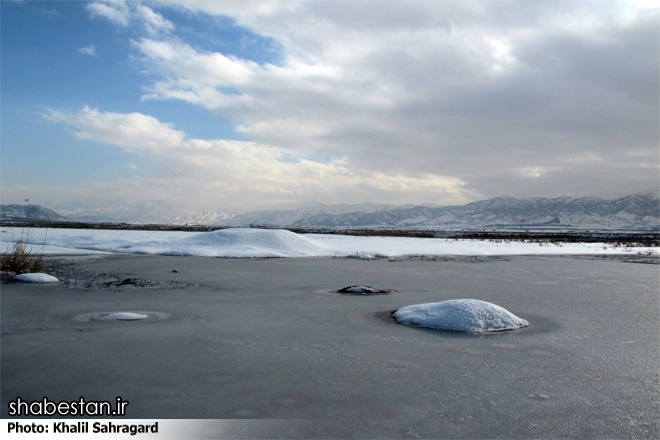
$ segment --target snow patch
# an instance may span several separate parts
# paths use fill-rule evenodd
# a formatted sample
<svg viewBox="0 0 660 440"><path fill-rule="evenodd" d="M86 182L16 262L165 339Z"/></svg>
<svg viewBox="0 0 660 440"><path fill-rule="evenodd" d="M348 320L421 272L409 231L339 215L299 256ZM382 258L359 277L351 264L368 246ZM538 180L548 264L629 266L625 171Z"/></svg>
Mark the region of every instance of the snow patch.
<svg viewBox="0 0 660 440"><path fill-rule="evenodd" d="M144 314L129 312L116 312L118 313L113 313L97 317L99 318L97 319L106 320L128 321L141 320L146 319L150 316Z"/></svg>
<svg viewBox="0 0 660 440"><path fill-rule="evenodd" d="M405 306L392 314L396 321L402 324L414 325L445 330L468 332L490 332L516 329L527 326L529 322L518 317L500 306L484 301L472 299L457 299L439 302Z"/></svg>
<svg viewBox="0 0 660 440"><path fill-rule="evenodd" d="M18 275L13 278L16 281L27 283L56 283L60 281L59 279L55 277L48 274L42 273L27 273Z"/></svg>

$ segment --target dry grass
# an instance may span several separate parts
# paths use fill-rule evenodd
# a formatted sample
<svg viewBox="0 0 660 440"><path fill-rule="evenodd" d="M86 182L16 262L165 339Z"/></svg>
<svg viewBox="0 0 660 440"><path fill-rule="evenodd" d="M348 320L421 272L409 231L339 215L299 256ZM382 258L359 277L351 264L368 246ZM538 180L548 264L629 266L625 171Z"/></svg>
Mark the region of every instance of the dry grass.
<svg viewBox="0 0 660 440"><path fill-rule="evenodd" d="M17 274L28 273L37 273L45 271L44 259L42 254L33 254L32 250L28 250L28 243L30 235L30 230L22 232L19 240L15 242L13 246L8 248L6 252L0 255L0 270Z"/></svg>

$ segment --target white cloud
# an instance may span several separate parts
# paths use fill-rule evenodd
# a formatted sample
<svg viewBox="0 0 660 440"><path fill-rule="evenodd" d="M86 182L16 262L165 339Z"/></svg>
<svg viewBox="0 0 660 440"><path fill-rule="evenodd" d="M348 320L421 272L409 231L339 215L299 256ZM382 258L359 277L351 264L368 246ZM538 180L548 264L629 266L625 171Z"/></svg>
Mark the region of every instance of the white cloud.
<svg viewBox="0 0 660 440"><path fill-rule="evenodd" d="M296 151L343 155L354 166L369 170L454 176L482 195L535 195L524 185L531 169L546 176L562 174L567 183L542 190L548 195L559 195L573 182L580 192L599 193L606 187L632 192L657 184L657 175L619 153L630 148L643 150L651 163L658 163L658 75L659 69L658 10L639 9L629 2L408 2L270 2L262 11L198 2L185 6L210 13L227 15L256 33L275 39L283 47L282 62L277 66L251 64L246 60L232 59L232 66L247 69L238 81L231 81L227 70L208 61L220 55L166 42L174 52L186 54L171 63L146 56L144 60L164 80L153 84L151 97L185 99L239 122L239 129L258 141ZM583 165L597 156L599 167L620 169L616 176L587 173ZM519 187L491 184L515 176L521 178ZM224 87L234 87L240 94L223 94Z"/></svg>
<svg viewBox="0 0 660 440"><path fill-rule="evenodd" d="M59 12L54 8L49 8L43 7L41 8L37 8L33 9L34 13L44 16L49 17L59 17L61 16ZM23 1L24 0L20 0L19 3Z"/></svg>
<svg viewBox="0 0 660 440"><path fill-rule="evenodd" d="M175 29L174 24L149 7L136 1L127 2L126 0L106 0L89 3L86 7L92 17L103 17L122 27L128 27L132 22L141 27L150 35L156 35L160 33L167 33Z"/></svg>
<svg viewBox="0 0 660 440"><path fill-rule="evenodd" d="M90 56L95 57L97 56L96 47L95 45L89 45L91 46L82 47L78 49L78 52L82 54Z"/></svg>
<svg viewBox="0 0 660 440"><path fill-rule="evenodd" d="M140 150L158 152L163 150L181 147L184 143L184 133L173 129L169 124L165 124L150 116L137 113L123 114L104 112L85 106L82 110L76 113L67 113L50 110L42 116L53 122L63 122L75 128L74 135L79 139L105 143L119 146L132 151Z"/></svg>
<svg viewBox="0 0 660 440"><path fill-rule="evenodd" d="M136 6L136 16L141 20L149 34L155 35L161 32L171 32L175 27L173 23L166 19L160 14L154 11L148 7L140 4Z"/></svg>
<svg viewBox="0 0 660 440"><path fill-rule="evenodd" d="M219 140L188 139L184 133L150 116L137 113L117 114L84 107L79 112L69 113L50 110L42 116L52 122L69 124L76 130L74 134L79 139L115 145L135 154L145 153L167 164L167 178L140 177L118 180L114 185L115 190L128 192L140 187L140 197L163 199L163 194L176 195L173 205L201 209L205 206L221 204L227 210L255 209L266 199L269 203L319 199L333 203L359 202L384 197L398 203L433 201L455 203L467 201L469 197L459 179L429 173L421 175L379 172L354 167L344 159L335 159L321 163L302 157L294 163L283 160L289 152L280 148L251 142ZM140 171L135 165L130 168Z"/></svg>
<svg viewBox="0 0 660 440"><path fill-rule="evenodd" d="M254 142L190 139L172 125L139 113L109 113L87 108L75 113L49 112L47 118L75 127L77 138L113 144L128 150L159 155L170 163L168 179L142 178L126 182L175 195L205 187L221 201L238 198L252 205L265 198L271 201L318 200L326 202L373 201L395 203L436 202L456 203L489 196L621 195L657 186L658 142L658 10L639 8L632 2L404 1L378 2L308 1L220 2L171 0L162 2L97 2L88 6L91 15L105 17L120 26L138 25L142 31L133 41L136 58L148 82L142 100L181 100L203 107L236 123L237 130ZM191 44L162 14L168 7L231 18L234 24L278 43L280 61L270 64ZM303 159L317 155L336 158L327 164ZM296 163L282 159L302 158Z"/></svg>
<svg viewBox="0 0 660 440"><path fill-rule="evenodd" d="M93 2L86 5L86 7L92 17L100 16L105 18L120 26L128 26L130 18L130 10L125 0L108 0L101 2Z"/></svg>

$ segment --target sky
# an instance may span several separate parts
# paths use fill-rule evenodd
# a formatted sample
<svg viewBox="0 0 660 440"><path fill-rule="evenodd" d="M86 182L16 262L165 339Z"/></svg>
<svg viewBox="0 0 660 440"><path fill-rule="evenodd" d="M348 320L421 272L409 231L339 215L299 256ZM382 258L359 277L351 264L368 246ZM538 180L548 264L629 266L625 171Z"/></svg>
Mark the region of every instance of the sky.
<svg viewBox="0 0 660 440"><path fill-rule="evenodd" d="M276 1L0 1L1 197L2 204L30 202L53 208L160 200L176 210L242 212L283 204L308 202L459 205L496 196L532 197L587 196L610 198L656 190L660 185L660 12L657 1L506 1L402 1Z"/></svg>

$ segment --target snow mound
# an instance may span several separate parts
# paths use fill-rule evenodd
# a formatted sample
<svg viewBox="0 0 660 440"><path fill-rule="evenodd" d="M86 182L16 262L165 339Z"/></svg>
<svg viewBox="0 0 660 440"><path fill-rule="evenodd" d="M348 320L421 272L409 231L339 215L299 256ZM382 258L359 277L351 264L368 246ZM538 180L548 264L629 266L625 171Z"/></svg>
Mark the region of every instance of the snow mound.
<svg viewBox="0 0 660 440"><path fill-rule="evenodd" d="M176 255L188 255L230 257L294 257L327 256L336 254L337 250L333 247L315 240L286 230L270 229L236 228L201 233L188 237L161 241L127 245L120 249L124 251L153 254Z"/></svg>
<svg viewBox="0 0 660 440"><path fill-rule="evenodd" d="M150 316L143 314L128 312L116 312L118 313L113 313L105 315L98 317L98 319L107 320L129 321L146 319Z"/></svg>
<svg viewBox="0 0 660 440"><path fill-rule="evenodd" d="M527 321L516 316L500 306L484 301L472 299L456 299L439 302L406 306L396 311L393 315L396 321L402 324L414 325L445 330L469 332L490 332L516 329L530 325Z"/></svg>
<svg viewBox="0 0 660 440"><path fill-rule="evenodd" d="M18 275L13 278L16 281L28 283L55 283L61 281L55 277L48 274L42 273L27 273Z"/></svg>

